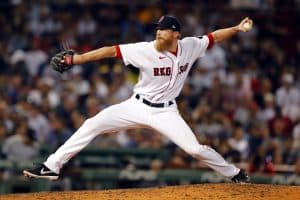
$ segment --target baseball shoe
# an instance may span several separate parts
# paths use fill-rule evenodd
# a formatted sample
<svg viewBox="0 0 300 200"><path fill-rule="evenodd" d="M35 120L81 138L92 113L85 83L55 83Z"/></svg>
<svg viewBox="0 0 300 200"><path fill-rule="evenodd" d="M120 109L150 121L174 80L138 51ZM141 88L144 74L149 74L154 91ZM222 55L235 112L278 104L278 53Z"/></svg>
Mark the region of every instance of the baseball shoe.
<svg viewBox="0 0 300 200"><path fill-rule="evenodd" d="M231 182L238 183L249 183L250 179L249 177L244 170L240 170L238 174L234 176L231 180L233 181Z"/></svg>
<svg viewBox="0 0 300 200"><path fill-rule="evenodd" d="M59 175L52 171L47 167L44 164L40 163L35 163L36 167L32 169L26 170L23 171L24 176L32 178L39 178L51 180L57 180L59 176Z"/></svg>

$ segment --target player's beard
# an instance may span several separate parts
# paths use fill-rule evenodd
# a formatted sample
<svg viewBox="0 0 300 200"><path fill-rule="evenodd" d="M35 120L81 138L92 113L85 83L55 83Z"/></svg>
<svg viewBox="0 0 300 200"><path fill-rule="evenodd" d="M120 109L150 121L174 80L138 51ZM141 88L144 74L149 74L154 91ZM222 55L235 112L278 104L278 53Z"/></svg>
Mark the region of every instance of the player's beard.
<svg viewBox="0 0 300 200"><path fill-rule="evenodd" d="M172 43L173 42L171 38L165 39L166 38L156 37L155 46L156 50L160 52L167 50L171 47Z"/></svg>

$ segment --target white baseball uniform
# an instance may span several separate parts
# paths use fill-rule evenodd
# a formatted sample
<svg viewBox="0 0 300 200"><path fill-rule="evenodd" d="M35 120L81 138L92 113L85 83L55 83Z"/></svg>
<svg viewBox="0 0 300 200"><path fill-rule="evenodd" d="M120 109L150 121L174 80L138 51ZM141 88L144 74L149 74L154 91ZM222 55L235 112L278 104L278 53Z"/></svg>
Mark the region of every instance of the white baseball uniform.
<svg viewBox="0 0 300 200"><path fill-rule="evenodd" d="M155 49L154 42L144 42L128 44L116 46L117 52L117 57L122 58L125 65L131 64L140 69L139 80L134 89L134 95L127 100L119 104L113 105L103 110L93 117L86 120L80 128L71 136L69 140L50 156L44 164L54 172L58 173L64 164L77 153L85 147L94 138L100 134L123 129L142 127L146 127L154 129L164 135L188 153L194 157L218 172L227 177L234 177L240 170L233 165L229 164L215 151L211 148L207 146L199 144L193 132L182 118L179 113L174 99L178 96L183 86L185 80L194 62L205 54L206 49L212 44L212 37L209 35L201 37L188 37L178 40L177 54L165 51L160 53Z"/></svg>

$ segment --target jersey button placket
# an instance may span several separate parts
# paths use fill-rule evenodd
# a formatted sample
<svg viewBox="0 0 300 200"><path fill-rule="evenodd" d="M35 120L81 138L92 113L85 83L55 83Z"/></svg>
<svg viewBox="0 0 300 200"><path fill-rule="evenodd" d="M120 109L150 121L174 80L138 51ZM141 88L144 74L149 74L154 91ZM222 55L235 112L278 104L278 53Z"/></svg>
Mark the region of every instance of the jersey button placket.
<svg viewBox="0 0 300 200"><path fill-rule="evenodd" d="M174 61L174 65L172 73L174 73L172 75L172 79L170 85L169 89L170 87L171 89L174 85L176 81L178 75L179 61L180 60L176 59Z"/></svg>

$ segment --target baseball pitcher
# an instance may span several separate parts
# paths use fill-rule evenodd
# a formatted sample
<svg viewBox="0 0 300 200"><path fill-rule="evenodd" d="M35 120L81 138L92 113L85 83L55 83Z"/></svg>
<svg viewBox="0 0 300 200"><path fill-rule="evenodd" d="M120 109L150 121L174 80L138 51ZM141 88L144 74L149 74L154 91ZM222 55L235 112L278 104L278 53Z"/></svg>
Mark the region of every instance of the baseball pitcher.
<svg viewBox="0 0 300 200"><path fill-rule="evenodd" d="M226 162L218 153L208 146L199 144L194 134L187 124L182 118L178 111L175 99L179 94L183 86L185 80L194 62L199 58L205 55L206 50L219 43L230 38L239 32L246 32L250 30L252 26L252 20L248 18L243 19L237 26L218 30L206 35L198 37L186 37L181 39L181 26L179 22L175 17L166 15L161 17L156 24L156 37L154 41L125 44L104 47L82 54L76 54L71 50L63 51L57 54L52 58L51 63L53 69L62 73L70 68L74 65L100 60L105 58L114 57L122 59L125 65L130 64L140 69L139 79L134 88L134 93L131 98L121 103L109 107L103 110L93 117L86 120L82 125L55 153L51 154L45 162L37 165L35 168L23 171L25 176L36 178L43 178L53 180L58 179L61 167L91 142L97 135L119 130L124 129L144 127L154 129L167 137L186 152L219 173L237 183L246 182L250 179L246 173L233 165Z"/></svg>

